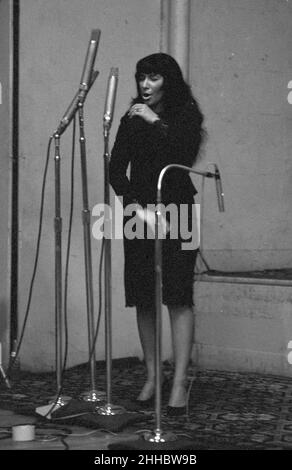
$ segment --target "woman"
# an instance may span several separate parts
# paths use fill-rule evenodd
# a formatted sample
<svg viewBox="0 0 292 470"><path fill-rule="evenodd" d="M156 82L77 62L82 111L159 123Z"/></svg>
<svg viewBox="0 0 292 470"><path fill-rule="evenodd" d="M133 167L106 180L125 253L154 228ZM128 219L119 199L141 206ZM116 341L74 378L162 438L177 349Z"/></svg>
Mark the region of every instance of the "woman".
<svg viewBox="0 0 292 470"><path fill-rule="evenodd" d="M137 204L137 215L147 224L153 227L153 212L147 209L147 205L156 203L157 182L160 171L169 163L177 163L191 167L198 156L203 133L202 125L203 117L198 105L183 78L179 65L171 56L163 53L155 53L138 61L135 76L137 88L137 97L133 100L129 111L122 117L112 152L110 164L110 182L117 195L123 196L124 208L129 204ZM162 254L163 282L163 303L167 305L170 317L174 358L174 376L167 409L168 415L178 415L186 413L187 401L187 371L191 355L194 328L193 303L193 279L197 250L182 250L182 240L179 229L178 237L174 239L168 235L163 242ZM155 389L155 285L154 242L153 237L135 238L127 236L126 225L129 220L126 216L124 222L125 286L126 306L136 307L138 329L147 370L147 379L137 399L142 406L153 400ZM175 203L178 211L182 203L191 209L196 191L187 172L172 168L164 177L162 189L162 202L166 205ZM171 219L165 221L165 228L171 229ZM130 177L126 175L130 164ZM191 215L187 220L191 224Z"/></svg>

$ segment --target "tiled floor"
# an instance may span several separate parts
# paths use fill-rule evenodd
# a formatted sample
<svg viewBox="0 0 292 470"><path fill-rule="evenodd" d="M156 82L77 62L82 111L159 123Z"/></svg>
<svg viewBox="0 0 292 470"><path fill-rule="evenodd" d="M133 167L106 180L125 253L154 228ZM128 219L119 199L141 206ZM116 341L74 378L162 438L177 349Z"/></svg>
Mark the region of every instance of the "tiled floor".
<svg viewBox="0 0 292 470"><path fill-rule="evenodd" d="M174 434L182 443L189 442L189 449L206 450L292 450L292 380L287 377L208 370L190 371L189 376L194 378L189 401L189 415L177 418L168 417L165 412L167 401L165 397L161 411L161 428L165 432ZM105 450L114 444L121 448L118 443L137 440L143 448L147 431L154 432L158 416L152 409L133 412L129 411L124 417L130 416L136 420L120 427L114 425L109 421L99 422L93 409L89 409L80 398L85 389L90 387L87 365L81 365L66 371L63 382L63 392L72 398L68 405L52 416L50 420L37 413L36 409L48 404L50 399L55 393L55 374L35 374L19 371L14 378L11 391L7 388L2 380L0 386L0 450ZM112 383L112 403L125 406L129 410L143 382L144 376L144 367L136 358L128 360L114 361ZM15 441L12 437L12 428L21 425L35 425L35 440L27 442ZM105 369L103 364L97 364L97 375L101 390L105 390ZM172 364L164 364L165 375L171 380L172 372ZM80 415L72 417L72 406L75 413Z"/></svg>

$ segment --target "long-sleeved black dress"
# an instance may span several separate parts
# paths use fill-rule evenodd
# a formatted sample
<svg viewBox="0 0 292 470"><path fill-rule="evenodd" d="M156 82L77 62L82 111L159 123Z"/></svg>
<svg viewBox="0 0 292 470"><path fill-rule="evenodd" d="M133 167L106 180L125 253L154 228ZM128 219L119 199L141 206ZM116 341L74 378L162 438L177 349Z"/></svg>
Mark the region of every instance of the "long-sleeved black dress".
<svg viewBox="0 0 292 470"><path fill-rule="evenodd" d="M148 204L156 204L157 185L159 173L165 166L171 163L177 163L191 167L199 151L200 135L200 123L196 106L192 101L183 106L173 119L168 119L165 115L160 116L161 120L153 124L148 123L140 117L129 118L127 113L122 118L111 154L110 167L110 182L116 194L123 197L124 206L130 203L137 202L144 207ZM139 239L129 239L124 236L124 253L125 257L124 274L126 305L130 307L135 306L152 309L155 304L155 287L154 240L149 238ZM163 240L162 257L162 285L163 303L168 305L187 306L193 306L193 286L194 272L197 250L183 250L181 246L182 238L173 239L169 237ZM188 204L190 209L194 201L196 190L187 172L176 169L170 169L164 177L162 188L162 202L166 205L174 202L179 209L179 204ZM189 223L192 223L190 218L193 211L189 210ZM127 171L130 164L130 171L129 178ZM124 225L128 219L124 216Z"/></svg>

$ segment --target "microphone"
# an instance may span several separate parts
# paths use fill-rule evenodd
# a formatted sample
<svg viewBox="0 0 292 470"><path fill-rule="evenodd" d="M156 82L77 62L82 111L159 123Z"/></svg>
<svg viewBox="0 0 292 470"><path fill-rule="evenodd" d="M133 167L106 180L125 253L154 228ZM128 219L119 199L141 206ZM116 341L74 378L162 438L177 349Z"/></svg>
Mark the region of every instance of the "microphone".
<svg viewBox="0 0 292 470"><path fill-rule="evenodd" d="M114 109L116 96L118 81L118 74L119 72L118 68L111 68L108 80L106 100L105 103L103 122L104 124L104 130L108 132L110 128L112 123L114 113Z"/></svg>
<svg viewBox="0 0 292 470"><path fill-rule="evenodd" d="M96 56L100 38L101 31L99 29L95 29L91 31L91 36L88 47L86 57L82 74L80 82L79 93L79 102L83 103L89 90L92 77L94 64Z"/></svg>
<svg viewBox="0 0 292 470"><path fill-rule="evenodd" d="M221 176L218 168L216 164L215 165L215 182L216 186L217 198L219 212L223 212L225 211L224 202L224 195L222 185Z"/></svg>
<svg viewBox="0 0 292 470"><path fill-rule="evenodd" d="M71 122L74 116L78 109L80 100L79 99L79 90L78 90L66 111L65 112L56 131L55 130L54 135L58 135L61 136L61 135L66 129ZM88 91L90 90L97 77L99 73L98 71L94 71L92 74L91 79L89 86Z"/></svg>

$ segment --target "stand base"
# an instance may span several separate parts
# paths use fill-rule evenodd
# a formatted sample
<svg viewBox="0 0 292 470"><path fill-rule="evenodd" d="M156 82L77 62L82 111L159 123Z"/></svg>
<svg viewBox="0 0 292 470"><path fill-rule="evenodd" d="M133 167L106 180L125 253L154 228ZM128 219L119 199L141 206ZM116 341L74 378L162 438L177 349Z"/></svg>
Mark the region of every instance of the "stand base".
<svg viewBox="0 0 292 470"><path fill-rule="evenodd" d="M114 405L110 403L108 403L104 405L99 407L96 407L96 410L95 410L98 415L105 416L112 416L121 415L127 412L126 411L122 406Z"/></svg>
<svg viewBox="0 0 292 470"><path fill-rule="evenodd" d="M49 402L50 406L51 405L55 404L56 407L61 407L66 405L71 399L71 397L70 396L60 395L56 395L56 396L51 398Z"/></svg>
<svg viewBox="0 0 292 470"><path fill-rule="evenodd" d="M104 402L106 399L106 394L103 392L95 390L92 390L88 392L84 392L81 396L81 399L86 402Z"/></svg>
<svg viewBox="0 0 292 470"><path fill-rule="evenodd" d="M118 432L122 430L130 424L141 420L141 414L137 413L131 413L127 412L115 415L101 415L96 412L92 413L89 413L85 415L78 418L78 425L94 428L98 428L109 431L114 432Z"/></svg>
<svg viewBox="0 0 292 470"><path fill-rule="evenodd" d="M70 422L80 426L90 427L95 429L98 428L114 432L118 432L120 431L130 424L141 420L141 414L135 413L124 412L114 415L107 415L99 414L96 410L96 405L92 403L88 403L76 400L71 400L67 405L56 410L52 415L52 420L55 421L65 422L65 420L70 420Z"/></svg>
<svg viewBox="0 0 292 470"><path fill-rule="evenodd" d="M158 450L162 451L165 450L197 450L196 443L190 440L186 439L181 439L172 440L165 442L153 442L141 437L131 441L122 441L118 442L108 445L108 450L153 450L151 451Z"/></svg>
<svg viewBox="0 0 292 470"><path fill-rule="evenodd" d="M147 441L153 443L158 443L175 442L177 439L176 435L172 433L167 433L157 430L155 431L150 431L145 433L143 437L145 441Z"/></svg>
<svg viewBox="0 0 292 470"><path fill-rule="evenodd" d="M65 406L55 410L51 418L61 420L65 419L69 419L79 417L85 415L89 413L94 413L96 408L96 403L94 402L75 399L71 399Z"/></svg>

